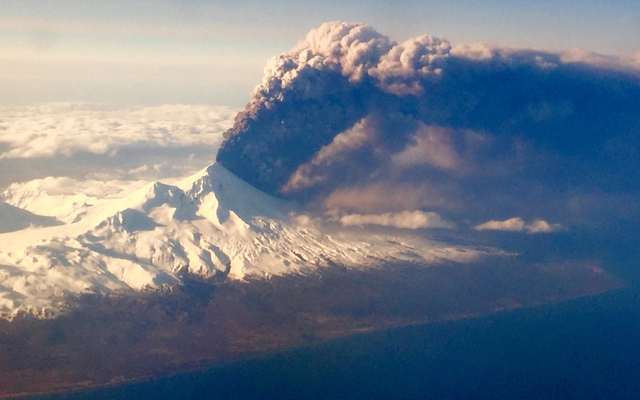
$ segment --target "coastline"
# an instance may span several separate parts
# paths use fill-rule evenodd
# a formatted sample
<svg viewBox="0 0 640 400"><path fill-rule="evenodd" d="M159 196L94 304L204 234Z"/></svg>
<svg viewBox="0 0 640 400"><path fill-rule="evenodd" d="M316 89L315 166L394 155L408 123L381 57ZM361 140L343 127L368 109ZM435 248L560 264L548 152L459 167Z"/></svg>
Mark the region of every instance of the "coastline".
<svg viewBox="0 0 640 400"><path fill-rule="evenodd" d="M611 302L611 299L624 298L638 293L638 288L630 286L626 286L619 288L613 289L600 293L592 294L535 305L498 310L486 314L458 316L436 321L417 321L400 324L392 324L363 330L351 331L346 331L342 334L319 342L291 347L264 350L251 354L240 354L236 357L225 359L206 359L194 361L192 365L184 365L163 374L144 376L104 383L80 383L72 387L63 388L41 393L28 393L5 396L1 396L2 399L18 399L31 398L35 399L92 398L91 396L100 396L101 391L113 389L125 390L135 385L152 385L157 382L168 381L182 377L204 376L215 372L248 364L267 362L275 357L285 357L290 354L303 353L315 349L320 349L346 343L352 341L365 340L373 336L416 329L431 329L462 324L482 324L488 321L516 318L522 315L534 313L539 318L541 314L553 314L577 306L587 306L593 303Z"/></svg>
<svg viewBox="0 0 640 400"><path fill-rule="evenodd" d="M138 385L140 391L158 384L170 385L166 383L178 380L201 380L229 370L238 370L246 366L250 369L259 370L259 365L272 363L277 359L308 357L309 353L318 353L329 352L333 348L353 346L354 342L378 341L380 337L393 335L400 336L422 331L446 330L455 327L483 326L490 325L496 321L505 321L523 319L541 320L551 315L561 315L574 312L573 309L600 307L607 308L625 305L629 298L638 296L638 287L626 287L612 290L602 293L583 296L553 303L542 304L534 306L499 311L484 315L472 316L442 321L417 322L401 326L391 326L387 328L349 334L317 344L270 351L236 360L224 362L206 362L202 365L162 376L142 377L121 382L69 389L33 395L17 396L7 398L61 399L90 398L100 399L112 396L114 390L124 392Z"/></svg>
<svg viewBox="0 0 640 400"><path fill-rule="evenodd" d="M2 398L66 395L84 391L167 379L180 374L219 368L251 360L258 360L293 351L314 348L345 339L418 326L436 326L457 321L474 320L540 307L547 307L624 288L620 280L600 271L594 273L591 266L571 265L505 268L493 264L489 266L437 268L396 267L367 272L331 271L320 278L289 276L267 282L233 283L217 287L212 297L199 301L181 292L167 298L153 295L136 298L91 297L85 300L77 312L61 319L37 323L22 332L34 360L43 363L41 369L16 369L16 378L9 382L16 388L36 389L28 382L37 382L42 390L2 393ZM15 360L30 368L38 367L24 354L16 353ZM525 277L543 286L531 292ZM496 284L503 288L501 293L495 293ZM488 275L490 279L486 281L478 279Z"/></svg>

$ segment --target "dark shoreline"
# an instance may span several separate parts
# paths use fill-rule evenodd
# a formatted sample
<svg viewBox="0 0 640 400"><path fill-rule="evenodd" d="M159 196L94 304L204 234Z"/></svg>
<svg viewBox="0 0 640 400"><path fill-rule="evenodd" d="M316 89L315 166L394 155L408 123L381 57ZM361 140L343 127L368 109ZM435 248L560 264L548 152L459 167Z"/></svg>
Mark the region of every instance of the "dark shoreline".
<svg viewBox="0 0 640 400"><path fill-rule="evenodd" d="M171 387L171 382L187 380L200 381L208 376L214 378L219 375L231 374L240 370L247 369L259 371L262 364L278 363L291 358L297 359L304 358L307 353L331 352L331 349L349 347L358 342L375 342L390 336L414 335L424 331L434 333L439 331L475 329L501 323L528 320L533 322L560 315L574 313L576 308L584 310L623 307L630 304L634 305L640 314L639 302L640 287L628 286L621 289L617 289L594 295L588 295L557 302L494 312L486 315L472 316L449 320L430 322L417 322L402 326L393 326L385 329L354 333L313 345L305 345L287 349L269 350L256 354L243 356L235 360L206 362L202 365L164 375L136 378L122 382L102 384L63 390L40 394L8 397L19 399L27 398L40 399L96 399L117 398L119 394L130 391L143 393L155 385ZM166 398L172 398L175 394L168 393Z"/></svg>
<svg viewBox="0 0 640 400"><path fill-rule="evenodd" d="M26 320L5 326L0 334L0 392L6 397L19 393L27 397L39 393L67 393L71 390L110 386L152 377L171 376L178 372L228 365L243 360L261 358L299 348L310 349L346 337L360 337L359 332L389 332L392 327L429 326L445 321L492 315L497 311L531 307L597 294L623 287L623 282L601 270L593 263L556 263L540 264L520 263L515 259L491 259L484 263L469 265L461 264L424 267L413 265L388 265L378 269L352 270L335 267L313 276L288 275L271 279L217 284L195 281L167 292L149 292L127 296L88 294L80 296L76 306L69 313L52 320Z"/></svg>

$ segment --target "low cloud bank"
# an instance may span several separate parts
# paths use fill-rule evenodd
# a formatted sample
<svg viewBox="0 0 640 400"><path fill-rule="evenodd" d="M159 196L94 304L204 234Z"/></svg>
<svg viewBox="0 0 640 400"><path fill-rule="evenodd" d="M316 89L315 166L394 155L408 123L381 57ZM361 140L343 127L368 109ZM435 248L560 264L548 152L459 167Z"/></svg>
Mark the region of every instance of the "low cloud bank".
<svg viewBox="0 0 640 400"><path fill-rule="evenodd" d="M0 107L0 189L12 183L44 178L50 176L69 176L73 178L106 180L119 179L154 179L179 176L191 173L211 163L211 152L216 150L222 139L222 133L232 127L235 112L232 108L194 105L170 105L113 109L94 104L78 103L51 103L37 106L13 107Z"/></svg>
<svg viewBox="0 0 640 400"><path fill-rule="evenodd" d="M220 141L222 132L230 128L233 112L231 108L221 107L169 105L152 107L138 107L114 110L104 109L96 105L80 103L53 103L40 106L12 108L0 108L0 143L4 145L0 155L1 159L67 156L80 152L99 154L114 154L126 148L181 147L204 145L211 146Z"/></svg>

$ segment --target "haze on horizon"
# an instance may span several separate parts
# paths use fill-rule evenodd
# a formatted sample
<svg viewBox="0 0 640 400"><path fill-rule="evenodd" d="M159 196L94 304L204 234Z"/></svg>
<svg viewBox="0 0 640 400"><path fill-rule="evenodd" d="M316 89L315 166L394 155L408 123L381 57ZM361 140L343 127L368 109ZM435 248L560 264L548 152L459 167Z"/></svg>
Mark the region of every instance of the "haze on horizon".
<svg viewBox="0 0 640 400"><path fill-rule="evenodd" d="M311 4L307 2L232 2L195 0L127 1L106 2L70 0L64 1L8 0L0 4L0 106L30 105L54 101L82 101L118 106L167 104L209 104L243 107L251 89L260 81L265 60L291 48L311 29L326 21L339 20L367 23L397 42L424 34L445 38L453 44L483 42L491 45L554 51L568 51L586 58L592 51L637 65L640 54L640 10L633 0L606 2L569 0L532 2L518 0L507 2L494 1L476 2L469 0L452 2L384 1L334 1Z"/></svg>

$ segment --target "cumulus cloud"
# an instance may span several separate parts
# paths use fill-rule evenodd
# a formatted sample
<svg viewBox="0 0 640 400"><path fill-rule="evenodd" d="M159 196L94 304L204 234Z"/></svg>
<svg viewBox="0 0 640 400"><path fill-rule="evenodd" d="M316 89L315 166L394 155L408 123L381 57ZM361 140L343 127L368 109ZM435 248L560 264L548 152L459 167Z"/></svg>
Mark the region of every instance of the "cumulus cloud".
<svg viewBox="0 0 640 400"><path fill-rule="evenodd" d="M503 221L497 220L491 220L473 227L474 229L479 231L490 230L502 231L525 232L532 234L543 233L549 233L558 231L562 229L561 224L550 223L541 219L537 219L527 224L521 217L514 217Z"/></svg>
<svg viewBox="0 0 640 400"><path fill-rule="evenodd" d="M444 219L438 214L434 212L425 212L417 210L405 211L398 213L388 213L371 215L365 214L348 214L340 216L338 220L344 226L353 226L374 225L407 229L444 228L450 229L454 227L454 224Z"/></svg>

